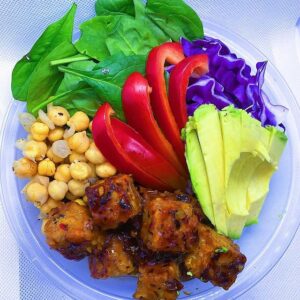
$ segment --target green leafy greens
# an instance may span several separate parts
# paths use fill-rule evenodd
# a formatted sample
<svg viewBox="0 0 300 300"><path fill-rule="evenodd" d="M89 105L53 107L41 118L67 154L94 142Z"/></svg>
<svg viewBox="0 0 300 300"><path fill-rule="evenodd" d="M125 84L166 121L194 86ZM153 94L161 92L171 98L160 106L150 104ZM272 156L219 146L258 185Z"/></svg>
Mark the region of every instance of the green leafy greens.
<svg viewBox="0 0 300 300"><path fill-rule="evenodd" d="M15 99L27 102L27 110L36 115L40 109L44 109L50 102L63 106L72 113L79 110L86 112L89 116L93 117L99 106L106 101L111 103L119 118L124 119L122 108L121 91L126 78L134 71L144 73L146 57L152 48L166 41L178 41L181 36L191 39L201 38L203 34L202 24L196 13L182 0L172 0L172 2L161 0L148 0L146 5L140 0L97 0L95 6L96 16L80 25L81 35L78 41L73 46L72 39L76 4L73 4L69 11L60 19L47 27L28 54L23 57L16 65L12 74L12 92Z"/></svg>
<svg viewBox="0 0 300 300"><path fill-rule="evenodd" d="M57 79L54 83L52 80L57 74L61 80L62 79L57 68L50 68L49 64L51 60L64 58L78 53L72 44L73 26L74 18L76 10L76 6L74 3L71 8L65 16L48 27L34 45L28 54L23 57L15 66L12 75L12 91L14 98L18 99L18 100L30 102L32 100L38 101L49 96L57 86ZM43 84L42 89L38 88L41 82Z"/></svg>
<svg viewBox="0 0 300 300"><path fill-rule="evenodd" d="M135 71L145 74L145 68L146 56L136 55L126 57L120 53L118 55L110 57L104 60L97 65L96 65L94 69L90 71L84 71L67 67L59 67L60 71L64 72L69 75L82 78L83 81L95 90L98 95L101 102L109 101L116 112L117 116L121 119L124 119L124 115L122 110L121 91L127 77Z"/></svg>

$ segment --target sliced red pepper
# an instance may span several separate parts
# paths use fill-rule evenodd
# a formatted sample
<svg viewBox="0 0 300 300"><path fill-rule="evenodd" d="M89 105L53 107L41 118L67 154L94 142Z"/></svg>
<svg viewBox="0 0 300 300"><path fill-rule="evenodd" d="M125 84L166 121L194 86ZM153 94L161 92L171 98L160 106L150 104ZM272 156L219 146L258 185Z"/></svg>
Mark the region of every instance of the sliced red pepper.
<svg viewBox="0 0 300 300"><path fill-rule="evenodd" d="M208 56L205 54L200 54L198 55L194 55L186 58L176 65L174 67L171 72L169 82L169 99L171 108L176 121L178 126L180 130L185 127L187 120L188 120L186 102L186 95L190 77L191 77L192 73L196 73L200 76L208 72Z"/></svg>
<svg viewBox="0 0 300 300"><path fill-rule="evenodd" d="M151 98L151 103L154 115L165 136L172 145L178 157L183 165L186 164L184 156L184 145L180 137L180 132L172 112L167 95L166 84L164 74L165 63L176 64L185 58L184 56L182 46L178 43L168 42L152 49L149 54L146 66L146 76L152 89Z"/></svg>
<svg viewBox="0 0 300 300"><path fill-rule="evenodd" d="M117 119L111 118L114 112L109 104L105 102L98 110L93 120L92 130L95 143L103 154L119 171L133 175L136 181L145 186L157 189L164 190L185 189L185 179L178 174L174 167L150 146L136 131L126 124Z"/></svg>
<svg viewBox="0 0 300 300"><path fill-rule="evenodd" d="M186 176L185 168L180 163L172 146L165 137L158 125L153 114L150 102L150 97L151 89L143 75L137 72L133 72L127 79L122 90L122 100L123 108L127 122L131 126L140 133L143 138L158 152L162 155L184 176Z"/></svg>

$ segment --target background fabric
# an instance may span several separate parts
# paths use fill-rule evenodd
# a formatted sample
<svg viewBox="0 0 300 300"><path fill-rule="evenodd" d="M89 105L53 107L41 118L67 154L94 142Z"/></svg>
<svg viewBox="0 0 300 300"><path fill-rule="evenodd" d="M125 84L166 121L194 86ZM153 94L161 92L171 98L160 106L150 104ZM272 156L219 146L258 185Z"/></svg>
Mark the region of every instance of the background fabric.
<svg viewBox="0 0 300 300"><path fill-rule="evenodd" d="M212 0L206 1L192 0L187 2L193 6L199 12L201 17L210 19L239 34L246 38L266 55L279 69L300 102L300 18L300 0L262 0L252 1L248 0L230 1ZM41 33L45 26L62 16L70 6L73 1L69 0L0 0L0 124L11 99L10 88L10 75L14 63L29 50L33 43ZM0 300L43 300L70 299L50 283L46 277L41 275L19 249L9 229L3 214L2 207L0 203ZM261 300L268 299L300 299L299 281L300 277L300 257L299 253L300 237L299 230L288 250L280 261L268 275L252 289L239 298L244 300L253 299ZM86 19L94 13L94 0L77 0L78 8L76 23Z"/></svg>

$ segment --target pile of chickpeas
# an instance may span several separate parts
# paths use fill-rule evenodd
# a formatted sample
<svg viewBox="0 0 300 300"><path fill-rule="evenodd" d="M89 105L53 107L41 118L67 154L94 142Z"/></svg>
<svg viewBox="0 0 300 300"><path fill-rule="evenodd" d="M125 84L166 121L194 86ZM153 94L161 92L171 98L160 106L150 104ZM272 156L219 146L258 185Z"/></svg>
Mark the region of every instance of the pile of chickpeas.
<svg viewBox="0 0 300 300"><path fill-rule="evenodd" d="M71 116L67 110L63 107L50 105L47 110L47 114L41 112L43 117L35 118L31 115L32 124L23 127L28 130L28 135L26 139L17 140L17 143L23 154L22 158L14 162L13 166L14 174L20 178L30 178L30 182L25 187L23 191L27 199L40 209L42 214L46 214L53 208L57 207L60 201L65 199L76 202L81 205L86 205L87 200L85 194L86 187L99 179L109 177L115 175L117 171L115 167L108 162L96 146L94 142L87 134L87 130L91 130L91 126L92 122L84 112L80 111Z"/></svg>

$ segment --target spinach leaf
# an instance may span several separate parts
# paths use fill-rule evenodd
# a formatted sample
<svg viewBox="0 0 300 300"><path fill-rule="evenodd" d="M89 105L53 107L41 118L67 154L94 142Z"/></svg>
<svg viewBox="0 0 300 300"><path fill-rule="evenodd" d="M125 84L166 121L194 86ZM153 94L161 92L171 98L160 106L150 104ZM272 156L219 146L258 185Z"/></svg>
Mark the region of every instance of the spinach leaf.
<svg viewBox="0 0 300 300"><path fill-rule="evenodd" d="M58 95L66 92L71 90L75 90L79 88L80 87L86 87L87 85L83 80L81 77L74 75L66 73L65 72L64 77L56 93L56 95ZM81 62L75 62L68 64L68 68L70 68L83 71L89 71L93 70L96 65L96 63L92 61L83 61Z"/></svg>
<svg viewBox="0 0 300 300"><path fill-rule="evenodd" d="M109 51L111 55L122 53L126 55L147 55L150 50L155 46L169 40L168 36L165 35L161 30L157 30L158 28L152 29L154 28L149 27L149 22L145 19L140 19L132 20L128 17L120 17L119 21L116 25L114 32L106 40L106 44Z"/></svg>
<svg viewBox="0 0 300 300"><path fill-rule="evenodd" d="M95 7L96 9L96 13L98 16L105 15L126 15L137 18L144 14L145 8L144 3L140 0L97 0Z"/></svg>
<svg viewBox="0 0 300 300"><path fill-rule="evenodd" d="M148 0L146 7L141 0L98 0L96 4L96 11L98 16L85 22L80 26L81 36L76 45L79 52L99 60L114 54L121 53L128 55L137 54L146 55L153 47L170 40L178 41L180 37L185 37L189 39L194 39L203 37L203 29L201 21L196 13L182 0L174 0L170 1L160 0Z"/></svg>
<svg viewBox="0 0 300 300"><path fill-rule="evenodd" d="M99 97L93 88L89 86L84 87L80 87L74 90L55 96L51 99L54 105L59 105L64 107L72 114L78 111L82 111L91 117L95 117L94 116L99 107L103 102Z"/></svg>
<svg viewBox="0 0 300 300"><path fill-rule="evenodd" d="M158 28L153 29L147 20L141 19L135 19L129 16L123 15L116 15L114 16L98 16L91 19L81 25L80 27L82 35L76 45L79 52L86 54L100 61L107 57L118 53L122 53L126 55L131 55L135 54L140 55L145 55L155 46L170 39Z"/></svg>
<svg viewBox="0 0 300 300"><path fill-rule="evenodd" d="M62 43L66 41L71 43L72 39L73 26L74 18L76 10L76 4L73 4L71 8L64 17L47 27L47 28L41 36L34 45L28 54L23 57L15 66L12 75L12 91L14 98L22 101L26 101L29 99L28 94L29 87L36 72L36 68L39 67L41 62L47 57L49 53ZM53 57L52 60L57 58L58 57Z"/></svg>
<svg viewBox="0 0 300 300"><path fill-rule="evenodd" d="M94 59L101 60L111 55L106 45L105 41L111 31L112 31L116 24L117 16L107 15L109 16L105 16L95 17L85 22L80 25L81 34L80 38L75 45L78 51L83 54L86 54Z"/></svg>
<svg viewBox="0 0 300 300"><path fill-rule="evenodd" d="M47 104L52 103L55 105L63 106L69 111L71 115L79 110L87 113L90 117L94 116L97 110L102 103L100 99L93 88L89 86L80 86L75 89L66 91L51 97L45 100L38 103L38 105L33 108L32 112L35 114L41 109L46 108Z"/></svg>
<svg viewBox="0 0 300 300"><path fill-rule="evenodd" d="M86 84L81 77L74 75L65 73L67 74L60 73L60 75L64 77L57 90L55 96L52 96L43 101L39 101L31 110L35 115L39 109L44 109L48 104L53 102L56 105L60 105L71 111L77 110L81 110L92 116L94 114L101 103L99 98L93 88ZM69 64L68 67L74 69L85 71L91 71L97 65L92 61L81 61L79 62L74 62Z"/></svg>
<svg viewBox="0 0 300 300"><path fill-rule="evenodd" d="M117 55L112 56L102 61L91 71L82 71L70 68L64 67L59 68L61 71L72 75L79 76L90 86L94 89L99 97L101 102L109 102L112 106L119 118L124 120L124 115L122 109L121 91L126 79L132 72L137 71L143 74L145 73L145 65L146 57L139 55L129 56L125 57L122 53Z"/></svg>
<svg viewBox="0 0 300 300"><path fill-rule="evenodd" d="M202 23L199 17L195 11L182 0L174 0L170 1L158 0L147 0L146 11L147 16L169 36L176 41L181 37L185 37L191 40L203 37L203 28Z"/></svg>
<svg viewBox="0 0 300 300"><path fill-rule="evenodd" d="M135 0L107 0L105 1L101 0L97 0L95 5L96 13L98 16L112 14L120 15L123 14L135 17L135 11L133 1Z"/></svg>
<svg viewBox="0 0 300 300"><path fill-rule="evenodd" d="M50 65L51 60L61 58L68 57L75 54L77 52L73 44L69 42L63 42L55 48L37 64L34 71L31 75L31 79L30 83L28 87L27 98L27 110L32 113L35 106L39 104L39 102L44 100L54 95L64 76L61 72L59 72L58 68Z"/></svg>

